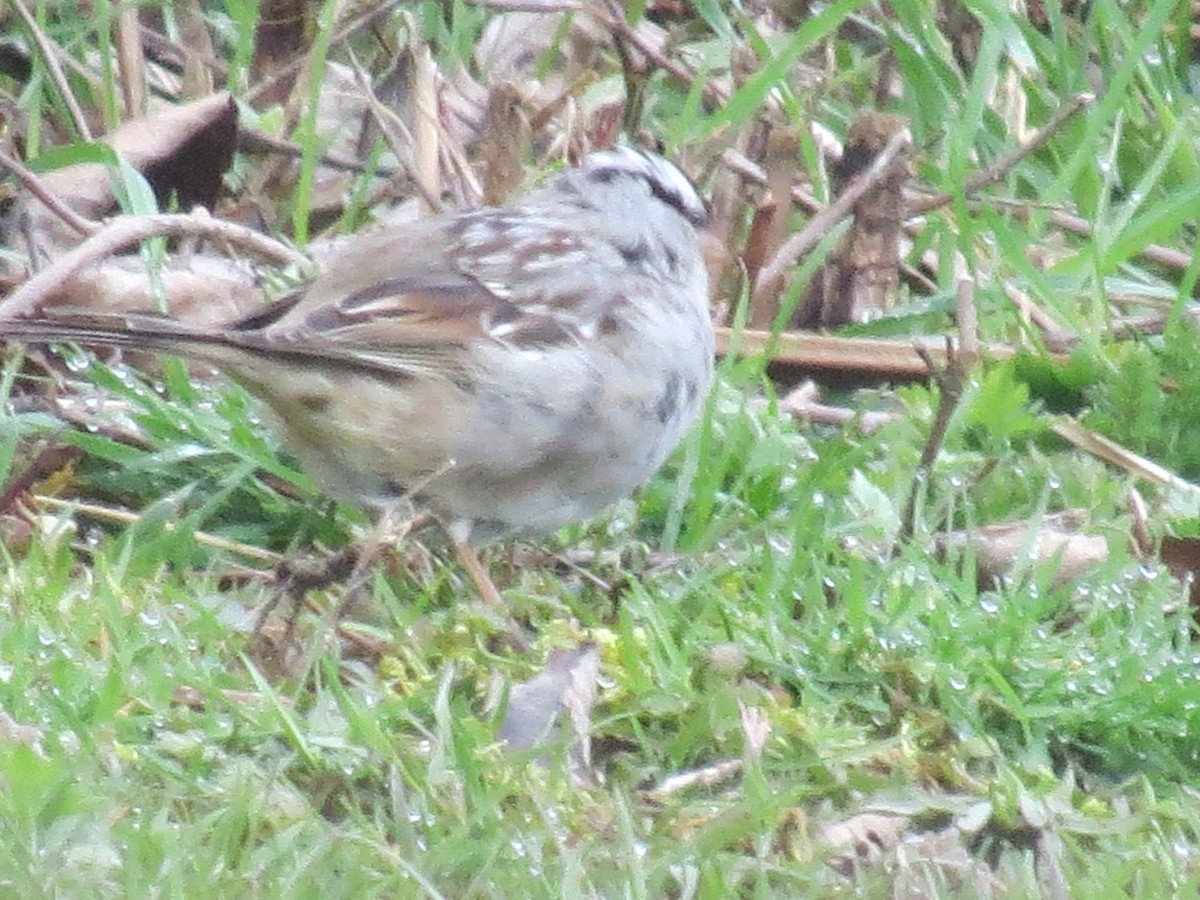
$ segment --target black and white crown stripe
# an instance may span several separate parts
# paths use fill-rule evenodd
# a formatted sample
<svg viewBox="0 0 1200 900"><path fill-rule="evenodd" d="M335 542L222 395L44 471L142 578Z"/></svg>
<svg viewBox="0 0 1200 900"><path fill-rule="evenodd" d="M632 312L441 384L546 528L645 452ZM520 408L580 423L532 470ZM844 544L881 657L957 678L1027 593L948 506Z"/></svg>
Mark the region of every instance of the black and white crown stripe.
<svg viewBox="0 0 1200 900"><path fill-rule="evenodd" d="M629 147L620 147L612 150L594 152L583 159L582 168L586 178L593 182L605 182L620 177L640 177L646 181L653 196L670 206L696 227L702 227L708 223L708 213L705 205L692 183L677 166L658 155Z"/></svg>

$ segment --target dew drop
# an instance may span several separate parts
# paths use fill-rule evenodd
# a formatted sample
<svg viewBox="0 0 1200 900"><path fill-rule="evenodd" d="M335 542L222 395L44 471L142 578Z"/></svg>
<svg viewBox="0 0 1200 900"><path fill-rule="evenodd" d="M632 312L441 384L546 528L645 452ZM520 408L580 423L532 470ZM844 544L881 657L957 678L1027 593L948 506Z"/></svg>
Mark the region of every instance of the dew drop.
<svg viewBox="0 0 1200 900"><path fill-rule="evenodd" d="M63 354L64 363L68 371L77 374L83 373L89 369L91 365L91 358L85 353L73 350Z"/></svg>

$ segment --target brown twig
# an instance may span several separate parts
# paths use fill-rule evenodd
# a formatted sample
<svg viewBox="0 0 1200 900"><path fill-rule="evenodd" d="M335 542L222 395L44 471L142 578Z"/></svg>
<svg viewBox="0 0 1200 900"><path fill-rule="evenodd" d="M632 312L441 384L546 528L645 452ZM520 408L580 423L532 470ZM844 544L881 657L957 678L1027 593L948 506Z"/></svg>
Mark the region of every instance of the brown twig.
<svg viewBox="0 0 1200 900"><path fill-rule="evenodd" d="M765 169L736 149L727 149L721 153L720 161L727 169L740 177L743 181L762 187L769 187L769 176ZM802 209L815 215L824 208L823 204L812 194L795 185L791 189L791 200Z"/></svg>
<svg viewBox="0 0 1200 900"><path fill-rule="evenodd" d="M809 371L865 373L883 380L896 378L912 380L926 378L930 373L924 357L932 359L940 367L946 365L947 359L943 345L926 342L921 346L910 340L850 337L790 332L776 334L766 331L717 328L717 355L737 354L745 357L771 349L770 362ZM1018 350L1008 345L987 344L980 347L981 355L987 359L1002 360L1012 357ZM1052 354L1048 357L1057 364L1064 364L1068 361L1063 355Z"/></svg>
<svg viewBox="0 0 1200 900"><path fill-rule="evenodd" d="M57 434L52 434L42 445L32 459L19 474L10 475L6 483L0 483L0 514L9 515L16 507L18 498L32 490L35 484L68 466L75 464L82 455L82 450L60 443L57 439Z"/></svg>
<svg viewBox="0 0 1200 900"><path fill-rule="evenodd" d="M99 229L100 225L84 218L70 208L66 202L51 190L37 174L27 168L15 159L0 151L0 167L8 170L18 178L26 190L70 227L82 235L90 235Z"/></svg>
<svg viewBox="0 0 1200 900"><path fill-rule="evenodd" d="M1025 292L1006 281L1002 285L1005 294L1023 316L1034 324L1041 332L1046 348L1060 352L1069 350L1077 340L1077 336L1069 329L1063 326L1041 307Z"/></svg>
<svg viewBox="0 0 1200 900"><path fill-rule="evenodd" d="M71 116L77 132L86 141L91 141L93 137L87 118L70 88L69 84L59 62L55 44L44 33L22 0L13 0L13 5L25 23L38 47L51 78L59 92Z"/></svg>
<svg viewBox="0 0 1200 900"><path fill-rule="evenodd" d="M138 523L143 517L139 514L90 503L71 501L43 495L35 495L33 499L38 505L82 515L97 519L131 525ZM190 533L198 544L266 562L278 563L284 558L279 554L266 549L230 540L205 532L197 530ZM178 527L174 521L164 521L161 526L164 531L173 531Z"/></svg>
<svg viewBox="0 0 1200 900"><path fill-rule="evenodd" d="M1186 480L1162 466L1087 428L1076 421L1064 418L1054 423L1052 430L1060 437L1077 448L1102 461L1164 487L1179 491L1193 498L1200 497L1200 486Z"/></svg>
<svg viewBox="0 0 1200 900"><path fill-rule="evenodd" d="M289 560L281 554L260 547L226 539L220 536L194 529L190 534L197 544L214 549L273 564L277 567L274 574L286 570ZM97 519L131 525L138 523L143 517L139 514L88 503L62 500L54 497L35 495L33 499L39 505ZM378 642L346 628L340 622L335 624L338 636L368 652L379 653ZM176 530L176 524L170 521L162 523L162 528L168 532ZM320 611L316 604L304 598L306 605L314 611ZM278 605L279 593L267 603L272 608ZM260 573L255 571L255 577L265 577Z"/></svg>
<svg viewBox="0 0 1200 900"><path fill-rule="evenodd" d="M990 197L986 202L991 205L1004 207L1014 217L1021 220L1028 220L1036 214L1045 213L1048 224L1087 240L1094 238L1094 228L1087 220L1066 211L1046 208L1029 202L995 197ZM1176 249L1157 244L1148 244L1134 251L1135 256L1174 271L1181 272L1186 271L1193 261L1193 251ZM980 205L980 201L971 201L969 205L972 210Z"/></svg>
<svg viewBox="0 0 1200 900"><path fill-rule="evenodd" d="M1193 261L1193 253L1189 251L1182 251L1156 244L1148 244L1135 251L1135 255L1169 269L1177 271L1186 271ZM1087 239L1094 237L1094 230L1091 224L1082 218L1062 211L1050 211L1049 218L1050 224ZM1027 205L1015 208L1014 212L1018 217L1027 218L1033 212Z"/></svg>
<svg viewBox="0 0 1200 900"><path fill-rule="evenodd" d="M525 12L546 13L572 11L577 11L583 8L582 3L577 0L468 0L469 4L510 12Z"/></svg>
<svg viewBox="0 0 1200 900"><path fill-rule="evenodd" d="M813 381L806 381L788 394L780 401L779 408L793 417L795 421L844 427L856 421L863 434L871 434L897 419L896 414L890 412L870 410L862 411L828 405L820 402L819 389Z"/></svg>
<svg viewBox="0 0 1200 900"><path fill-rule="evenodd" d="M114 30L115 44L125 118L135 118L143 115L147 112L146 59L138 22L138 11L136 5L121 5Z"/></svg>
<svg viewBox="0 0 1200 900"><path fill-rule="evenodd" d="M672 59L648 42L645 37L627 23L624 5L616 0L607 0L606 5L608 11L606 15L595 15L601 24L607 27L611 33L636 49L653 65L663 70L690 88L698 77L694 72L680 62ZM721 105L729 99L728 92L714 81L710 79L705 82L702 91L703 97L711 103Z"/></svg>
<svg viewBox="0 0 1200 900"><path fill-rule="evenodd" d="M110 219L106 225L78 246L35 275L0 303L0 317L16 318L34 313L43 301L78 272L120 250L149 238L164 236L179 237L205 237L224 240L247 249L278 265L293 265L303 268L309 265L307 257L268 236L239 225L197 214L159 214L140 216L118 216Z"/></svg>
<svg viewBox="0 0 1200 900"><path fill-rule="evenodd" d="M800 231L781 246L774 257L760 271L753 289L753 297L757 299L775 292L783 279L785 271L793 267L798 259L820 241L853 207L862 196L883 179L899 156L912 142L907 129L899 129L890 139L868 168L852 180L841 194L827 207L812 218Z"/></svg>
<svg viewBox="0 0 1200 900"><path fill-rule="evenodd" d="M729 148L721 153L720 162L727 170L740 178L744 182L761 187L769 187L769 176L764 168L744 155L741 151L735 148ZM790 200L805 211L815 215L821 212L825 207L816 197L801 186L793 185L790 191ZM902 263L901 270L907 280L920 284L926 292L934 292L937 286L919 271L906 263ZM906 229L913 233L918 233L915 229Z"/></svg>
<svg viewBox="0 0 1200 900"><path fill-rule="evenodd" d="M380 101L371 84L369 75L351 51L349 55L357 84L367 100L367 111L375 120L385 141L405 173L415 186L427 211L441 212L443 207L438 196L424 176L416 171L415 166L406 163L407 153L396 132L400 132L411 148L415 145L415 138L398 114ZM435 166L433 183L436 184L436 170Z"/></svg>
<svg viewBox="0 0 1200 900"><path fill-rule="evenodd" d="M328 49L331 50L362 30L369 27L378 20L391 12L403 0L383 0L385 1L354 19L338 31L330 38ZM302 54L295 59L271 73L268 77L248 90L244 98L247 103L252 104L282 81L292 77L306 65L307 55Z"/></svg>
<svg viewBox="0 0 1200 900"><path fill-rule="evenodd" d="M920 349L939 389L939 398L932 425L915 472L896 540L897 547L907 542L915 535L918 502L928 482L930 474L944 444L951 420L960 402L971 371L979 358L979 347L976 327L977 323L974 304L973 284L969 278L960 277L958 284L958 318L960 329L960 345L957 351L946 337L946 365L939 369L929 354Z"/></svg>
<svg viewBox="0 0 1200 900"><path fill-rule="evenodd" d="M968 179L963 189L963 195L971 195L989 185L1000 181L1025 158L1040 148L1075 115L1094 101L1095 96L1089 92L1076 95L1056 110L1047 123L1025 142L1002 154L988 167ZM905 213L909 217L921 215L950 203L954 195L947 193L912 200Z"/></svg>

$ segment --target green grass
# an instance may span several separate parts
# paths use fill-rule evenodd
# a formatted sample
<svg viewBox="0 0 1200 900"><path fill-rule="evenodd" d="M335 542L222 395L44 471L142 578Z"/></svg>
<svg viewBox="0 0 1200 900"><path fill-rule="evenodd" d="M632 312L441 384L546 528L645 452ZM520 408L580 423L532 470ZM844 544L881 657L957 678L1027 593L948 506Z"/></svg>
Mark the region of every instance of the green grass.
<svg viewBox="0 0 1200 900"><path fill-rule="evenodd" d="M829 828L879 808L910 815L909 838L962 828L956 847L994 881L997 896L1047 896L1058 877L1074 896L1195 896L1200 834L1194 787L1200 774L1200 649L1186 586L1130 549L1129 491L1136 486L1150 500L1153 532L1196 530L1187 500L1071 450L1053 435L1051 409L1083 413L1085 422L1186 477L1197 477L1195 328L1177 320L1190 305L1197 267L1171 272L1139 255L1149 242L1193 252L1198 117L1186 44L1187 3L1092 4L1082 20L1050 3L1045 32L991 4L967 4L985 24L975 71L962 71L925 4L903 5L860 41L835 31L851 4L834 5L793 33L775 33L731 4L696 3L699 18L673 26L690 55L723 76L731 42L753 47L760 61L720 111L658 72L648 78L643 126L693 162L713 161L736 133L764 120L767 91L781 97L775 121L804 135L809 117L839 132L867 104L886 47L903 88L888 104L911 119L917 178L956 200L928 216L917 246L939 252L936 297L907 293L893 314L853 330L866 335L950 332L955 250L975 277L983 339L1040 342L1001 290L1012 284L1081 338L1071 366L1026 357L974 372L933 472L922 483L915 539L892 546L938 398L934 387L843 395L901 413L879 432L796 425L780 411L762 359L725 360L704 421L654 482L598 519L545 538L545 549L596 552L594 572L611 591L562 567L512 565L509 547L490 555L513 609L538 637L530 655L496 650L502 626L433 541L431 565L402 549L373 575L370 606L352 627L381 647L376 655L336 641L316 615L300 622L310 664L300 674L280 675L249 632L268 587L244 570L265 565L196 543L195 530L283 554L343 544L365 524L360 512L329 503L277 448L252 399L235 386L191 380L177 363L146 380L122 367L71 364L74 391L128 406L75 430L23 401L42 388L11 354L0 426L0 482L18 477L47 444L75 448L77 460L38 482L38 490L138 513L131 526L45 505L27 527L7 509L0 560L0 710L32 731L0 732L0 895L16 897L889 896L898 885L922 884L933 897L977 897L969 869L925 850L837 872ZM602 678L592 725L598 784L573 785L557 752L541 765L507 754L496 744L502 684L531 678L549 651L590 637L601 645ZM1063 585L1050 562L1023 561L1001 582L981 586L971 552L932 553L934 538L951 530L1038 518L1063 509L1083 510L1080 531L1107 538L1110 557ZM972 206L960 184L1015 143L1002 89L1021 93L1034 128L1075 93L1096 90L1097 99ZM440 66L467 59L492 12L472 5L423 3L416 14ZM738 777L652 801L644 791L681 771L745 756L744 708L765 715L771 735ZM39 62L20 97L34 154L65 107ZM1115 341L1113 295L1173 310L1164 336ZM275 227L305 221L314 158L324 142L311 115L296 122L308 154ZM230 3L210 14L241 85L254 12ZM107 47L107 37L44 10L45 28L77 58ZM1062 203L1095 225L1094 240L1059 235L1045 213ZM817 87L801 89L790 65L797 60L829 67ZM624 84L607 53L594 93ZM354 49L375 70L385 54L365 38ZM743 239L749 208L736 209L731 244ZM1034 203L1031 216L1014 216L1009 200ZM108 103L73 79L88 104Z"/></svg>

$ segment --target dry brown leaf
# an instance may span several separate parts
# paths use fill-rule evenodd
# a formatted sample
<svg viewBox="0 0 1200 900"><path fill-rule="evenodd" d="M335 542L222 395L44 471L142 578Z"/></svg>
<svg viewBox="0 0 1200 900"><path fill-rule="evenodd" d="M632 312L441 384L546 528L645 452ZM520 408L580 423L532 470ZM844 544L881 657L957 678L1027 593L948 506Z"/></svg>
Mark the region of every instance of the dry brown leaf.
<svg viewBox="0 0 1200 900"><path fill-rule="evenodd" d="M1200 538L1165 535L1160 542L1159 557L1172 573L1188 586L1190 603L1194 610L1200 610Z"/></svg>
<svg viewBox="0 0 1200 900"><path fill-rule="evenodd" d="M316 14L316 7L301 0L264 0L259 12L251 70L252 82L261 82L281 74L256 100L261 106L282 102L288 97L298 72L294 71L289 76L282 72L310 43L306 36L308 19Z"/></svg>
<svg viewBox="0 0 1200 900"><path fill-rule="evenodd" d="M256 274L250 266L233 260L204 256L171 263L156 273L168 311L173 317L193 324L214 324L236 321L262 306L265 299ZM157 309L158 303L144 265L139 258L117 257L75 275L47 300L45 307L60 306L103 312L113 312Z"/></svg>
<svg viewBox="0 0 1200 900"><path fill-rule="evenodd" d="M18 724L6 711L0 710L0 744L23 744L27 746L39 757L47 758L42 745L44 734L42 729L35 726Z"/></svg>
<svg viewBox="0 0 1200 900"><path fill-rule="evenodd" d="M165 107L146 117L131 120L102 140L148 180L162 206L173 199L186 209L198 204L212 207L232 158L236 142L237 112L232 97L225 92L183 105ZM118 210L109 167L99 163L81 163L41 174L42 185L84 218L98 220ZM77 244L81 236L39 201L27 196L23 201L28 217L15 216L16 226L0 238L0 242L23 249L30 258L53 257ZM33 246L27 246L24 236L31 235Z"/></svg>
<svg viewBox="0 0 1200 900"><path fill-rule="evenodd" d="M519 90L510 82L494 83L488 97L487 122L479 143L478 154L482 166L483 200L486 205L502 205L525 180L524 161L530 147L531 137L528 116Z"/></svg>
<svg viewBox="0 0 1200 900"><path fill-rule="evenodd" d="M1107 540L1100 536L1079 534L1071 530L1074 517L1066 512L1047 516L1038 524L1024 521L998 524L977 529L973 532L954 531L939 538L939 552L962 549L969 543L976 560L978 580L983 587L990 586L1021 564L1055 564L1054 586L1060 586L1107 560L1109 552Z"/></svg>
<svg viewBox="0 0 1200 900"><path fill-rule="evenodd" d="M574 648L555 650L549 657L542 671L532 679L512 686L499 736L510 750L528 750L552 744L563 735L562 721L565 716L571 741L568 753L568 765L573 782L580 787L594 783L591 767L591 711L595 701L600 658L598 645L588 640Z"/></svg>
<svg viewBox="0 0 1200 900"><path fill-rule="evenodd" d="M827 824L819 831L817 841L835 854L828 859L829 866L849 878L857 866L878 864L895 849L911 822L909 815L863 812L840 821Z"/></svg>
<svg viewBox="0 0 1200 900"><path fill-rule="evenodd" d="M854 204L852 225L837 248L811 282L794 320L799 328L826 327L864 321L894 305L898 296L901 228L904 211L903 186L910 176L907 157L901 154L878 181ZM872 111L863 115L850 128L842 158L833 169L834 195L842 193L856 176L866 171L897 133L907 129L907 122L899 116Z"/></svg>
<svg viewBox="0 0 1200 900"><path fill-rule="evenodd" d="M1004 895L1003 885L993 874L985 862L972 856L966 845L964 833L957 827L953 826L940 830L908 835L895 846L892 897L907 900L922 900L945 896L936 886L944 886L952 892L981 900Z"/></svg>

